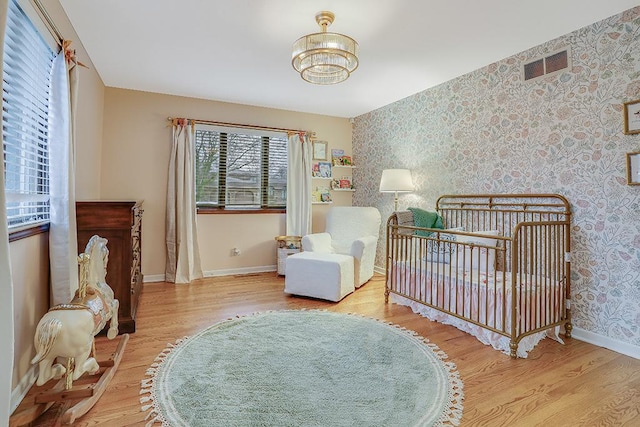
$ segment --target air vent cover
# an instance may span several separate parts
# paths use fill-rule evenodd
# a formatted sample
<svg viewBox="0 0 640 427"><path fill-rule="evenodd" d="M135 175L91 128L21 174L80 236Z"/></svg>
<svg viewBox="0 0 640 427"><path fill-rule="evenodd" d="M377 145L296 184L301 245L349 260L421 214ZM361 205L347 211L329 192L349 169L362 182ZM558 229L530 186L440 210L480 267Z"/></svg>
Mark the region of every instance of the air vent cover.
<svg viewBox="0 0 640 427"><path fill-rule="evenodd" d="M568 50L564 50L542 58L537 59L528 63L524 64L523 69L524 80L530 80L566 69L569 67L569 57Z"/></svg>

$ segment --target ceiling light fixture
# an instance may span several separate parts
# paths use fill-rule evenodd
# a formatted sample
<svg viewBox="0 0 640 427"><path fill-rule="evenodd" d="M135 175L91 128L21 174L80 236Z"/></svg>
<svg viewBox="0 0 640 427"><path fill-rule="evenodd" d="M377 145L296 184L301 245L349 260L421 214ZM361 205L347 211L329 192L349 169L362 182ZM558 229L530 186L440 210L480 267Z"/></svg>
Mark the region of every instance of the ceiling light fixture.
<svg viewBox="0 0 640 427"><path fill-rule="evenodd" d="M322 32L309 34L300 38L293 44L292 65L305 81L315 84L327 85L339 83L347 79L358 66L358 43L350 37L337 33L327 32L327 27L335 20L335 15L327 10L316 13L315 20L322 29Z"/></svg>

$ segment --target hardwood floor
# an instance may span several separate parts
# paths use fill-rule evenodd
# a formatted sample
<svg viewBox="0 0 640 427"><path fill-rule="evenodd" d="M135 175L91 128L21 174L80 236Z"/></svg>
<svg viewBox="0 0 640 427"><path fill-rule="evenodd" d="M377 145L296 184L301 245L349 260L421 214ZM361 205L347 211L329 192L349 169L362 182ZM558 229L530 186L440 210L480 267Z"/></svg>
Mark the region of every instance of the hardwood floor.
<svg viewBox="0 0 640 427"><path fill-rule="evenodd" d="M175 340L192 334L218 321L231 317L267 310L317 308L340 312L353 312L391 322L415 331L440 347L457 366L464 384L465 399L462 426L640 426L640 361L626 356L573 339L563 345L548 339L543 340L530 354L529 358L515 360L482 344L474 338L452 327L429 321L411 312L410 308L383 302L384 277L377 276L364 286L338 303L288 296L283 293L284 279L273 272L249 275L208 278L186 285L152 283L144 285L137 316L137 331L132 334L119 368L105 393L91 411L75 422L75 426L142 426L146 424L139 400L140 381L158 353ZM116 344L100 336L96 341L98 355L113 351ZM53 414L44 415L33 426L49 426L54 424Z"/></svg>

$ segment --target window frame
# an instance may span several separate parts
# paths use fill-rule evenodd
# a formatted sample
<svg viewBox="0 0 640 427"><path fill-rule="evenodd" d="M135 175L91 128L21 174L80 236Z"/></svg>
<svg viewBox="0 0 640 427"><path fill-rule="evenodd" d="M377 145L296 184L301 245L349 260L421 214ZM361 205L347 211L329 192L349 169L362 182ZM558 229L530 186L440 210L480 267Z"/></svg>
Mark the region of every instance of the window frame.
<svg viewBox="0 0 640 427"><path fill-rule="evenodd" d="M261 160L260 171L258 176L260 183L258 190L260 194L260 206L246 206L227 204L226 198L229 189L226 182L222 185L219 180L217 181L218 204L209 204L196 200L196 214L277 214L286 213L286 198L283 206L268 206L269 164L269 156L268 143L272 137L281 138L288 144L286 132L277 132L258 129L221 126L196 122L194 136L194 148L197 144L196 131L212 131L221 134L236 134L257 136L261 138ZM219 168L226 168L226 161L228 157L228 142L230 138L220 137L220 143L225 145L219 149L224 158L219 160ZM195 164L194 179L196 179L197 167ZM226 170L222 175L226 178ZM195 159L197 163L198 158L196 153ZM266 157L267 161L263 161Z"/></svg>
<svg viewBox="0 0 640 427"><path fill-rule="evenodd" d="M60 44L50 31L40 15L29 1L21 0L9 0L8 8L15 7L11 4L15 4L20 10L28 22L24 27L30 27L41 40L51 51L51 57L49 73L50 74L55 56L60 49ZM6 224L8 231L9 242L11 242L48 232L50 228L50 203L49 201L48 210L49 218L37 222L25 223L21 223L13 225ZM51 175L51 164L47 161L47 181ZM6 155L3 141L3 162L5 162L5 175L6 173ZM49 81L47 100L48 105L51 94L51 86ZM49 135L47 131L47 152L50 146ZM49 129L50 121L50 115L47 118L47 129ZM6 190L6 175L5 177L5 192ZM9 26L9 19L5 24ZM3 129L4 127L4 116L3 114Z"/></svg>

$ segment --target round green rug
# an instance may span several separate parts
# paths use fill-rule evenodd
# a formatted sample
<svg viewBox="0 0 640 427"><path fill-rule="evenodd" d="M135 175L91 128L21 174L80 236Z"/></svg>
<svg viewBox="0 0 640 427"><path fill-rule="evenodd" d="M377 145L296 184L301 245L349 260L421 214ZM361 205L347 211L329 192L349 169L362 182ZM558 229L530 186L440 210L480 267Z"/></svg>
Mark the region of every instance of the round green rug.
<svg viewBox="0 0 640 427"><path fill-rule="evenodd" d="M261 313L220 322L165 349L147 372L148 378L142 381L141 402L151 425L157 422L165 426L412 426L458 425L462 416L463 385L453 363L445 361L446 355L434 345L410 331L377 320L355 315L313 310L292 310Z"/></svg>

